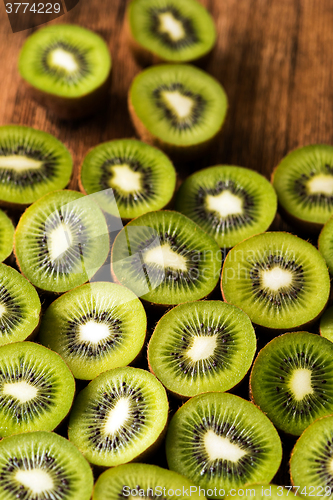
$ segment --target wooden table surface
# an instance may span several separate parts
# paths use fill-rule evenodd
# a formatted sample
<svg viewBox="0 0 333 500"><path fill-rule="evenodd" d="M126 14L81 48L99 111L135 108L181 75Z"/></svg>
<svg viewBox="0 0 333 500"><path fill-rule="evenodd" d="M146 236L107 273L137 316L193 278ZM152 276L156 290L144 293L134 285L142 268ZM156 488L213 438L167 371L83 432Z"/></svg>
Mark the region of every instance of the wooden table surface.
<svg viewBox="0 0 333 500"><path fill-rule="evenodd" d="M229 99L229 109L222 135L216 147L198 164L190 165L190 169L224 163L245 166L256 170L269 177L273 168L289 150L302 145L318 142L333 143L333 4L331 0L201 0L215 18L218 32L217 46L206 69L220 81L225 88ZM75 123L59 121L52 114L28 99L17 71L17 58L23 42L32 30L12 34L4 7L0 1L0 124L25 124L53 133L68 146L74 157L76 170L89 148L103 141L134 136L134 131L129 118L126 101L127 92L134 75L140 71L128 48L124 27L126 0L81 0L77 7L54 22L76 23L96 31L107 41L113 58L113 77L109 100L105 109L94 117ZM75 178L70 187L76 187Z"/></svg>

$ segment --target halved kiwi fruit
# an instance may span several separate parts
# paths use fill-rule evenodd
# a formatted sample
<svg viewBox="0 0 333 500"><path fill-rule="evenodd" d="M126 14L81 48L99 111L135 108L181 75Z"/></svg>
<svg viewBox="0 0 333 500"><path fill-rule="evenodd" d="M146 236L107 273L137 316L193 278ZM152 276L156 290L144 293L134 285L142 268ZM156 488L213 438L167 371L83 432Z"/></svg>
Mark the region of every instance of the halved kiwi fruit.
<svg viewBox="0 0 333 500"><path fill-rule="evenodd" d="M262 412L250 402L231 394L218 392L212 392L196 396L183 405L174 415L169 425L166 440L166 452L169 468L180 473L205 490L206 494L209 498L223 498L232 488L237 489L248 483L261 482L270 482L279 468L282 456L282 450L280 438L274 426Z"/></svg>
<svg viewBox="0 0 333 500"><path fill-rule="evenodd" d="M27 280L16 270L4 264L0 264L0 346L6 344L21 341L32 338L36 332L39 326L41 311L41 303L38 295L32 284Z"/></svg>
<svg viewBox="0 0 333 500"><path fill-rule="evenodd" d="M98 198L100 207L106 212L124 219L131 219L148 212L161 209L170 202L174 192L176 181L176 173L172 164L164 153L140 141L128 139L124 139L103 143L92 149L85 158L81 166L79 182L81 191L87 194L99 193Z"/></svg>
<svg viewBox="0 0 333 500"><path fill-rule="evenodd" d="M309 243L291 234L282 232L267 232L252 237L238 244L228 253L223 267L221 285L224 300L237 306L244 310L254 323L271 330L294 330L312 322L321 314L328 300L330 288L330 281L325 261L316 248Z"/></svg>
<svg viewBox="0 0 333 500"><path fill-rule="evenodd" d="M152 448L161 437L166 425L168 416L168 400L162 384L149 372L137 368L123 367L104 372L92 381L77 397L70 415L69 430L69 438L92 464L105 467L109 467L126 463L138 458Z"/></svg>
<svg viewBox="0 0 333 500"><path fill-rule="evenodd" d="M276 337L261 350L254 363L250 378L250 388L251 396L255 402L274 424L278 428L288 434L299 436L316 418L333 413L333 343L315 334L304 332L292 332Z"/></svg>
<svg viewBox="0 0 333 500"><path fill-rule="evenodd" d="M44 195L52 191L65 188L69 181L72 173L73 165L72 157L66 147L52 135L26 126L8 125L0 127L0 204L21 209L37 200Z"/></svg>
<svg viewBox="0 0 333 500"><path fill-rule="evenodd" d="M333 342L333 307L329 307L324 313L321 317L320 322L319 328L320 330L320 335L326 338L332 342Z"/></svg>
<svg viewBox="0 0 333 500"><path fill-rule="evenodd" d="M18 265L22 273L37 287L42 290L59 293L67 291L88 281L104 263L109 251L109 238L107 225L102 212L90 197L74 191L56 191L44 196L28 208L21 217L16 229L14 239L14 250Z"/></svg>
<svg viewBox="0 0 333 500"><path fill-rule="evenodd" d="M201 500L203 495L199 495L197 487L190 481L176 472L164 469L155 465L136 463L131 463L117 466L106 471L101 474L96 482L93 494L93 500L119 500L136 497L146 497L156 500L161 497L166 500L174 500L175 496L180 499L188 497L191 490L190 497L194 500Z"/></svg>
<svg viewBox="0 0 333 500"><path fill-rule="evenodd" d="M235 492L234 490L227 495L226 499L230 500L234 498L236 500L240 500L245 498L250 499L254 497L263 499L272 500L279 500L279 498L289 496L290 490L281 486L265 483L256 483L254 484L246 484L244 488L240 488ZM292 491L291 496L295 495Z"/></svg>
<svg viewBox="0 0 333 500"><path fill-rule="evenodd" d="M203 392L214 391L226 391L238 384L243 378L249 369L253 360L256 348L256 338L252 324L248 316L242 311L234 306L218 301L201 301L180 304L164 315L157 324L148 346L148 363L151 370L169 391L183 397L190 397Z"/></svg>
<svg viewBox="0 0 333 500"><path fill-rule="evenodd" d="M132 0L128 7L127 18L131 45L135 55L144 63L155 62L189 62L201 59L211 51L216 41L216 31L213 19L206 9L196 0L184 0L180 2L176 0Z"/></svg>
<svg viewBox="0 0 333 500"><path fill-rule="evenodd" d="M272 181L278 196L279 203L283 214L296 228L310 232L318 232L333 213L333 147L328 145L318 144L303 147L290 152L280 163L274 171Z"/></svg>
<svg viewBox="0 0 333 500"><path fill-rule="evenodd" d="M13 250L13 246L14 228L13 224L11 220L4 211L0 210L0 262L1 262L8 258L11 254Z"/></svg>
<svg viewBox="0 0 333 500"><path fill-rule="evenodd" d="M219 279L221 263L221 252L216 242L193 222L182 214L172 211L159 211L146 214L133 220L122 229L115 240L112 249L111 260L112 272L118 282L134 291L136 295L151 303L165 305L172 305L191 300L197 300L205 297L213 291Z"/></svg>
<svg viewBox="0 0 333 500"><path fill-rule="evenodd" d="M0 500L11 500L15 499L28 500L90 500L93 487L93 476L92 471L88 463L74 445L64 438L56 434L49 432L39 431L41 432L31 432L5 438L0 443Z"/></svg>
<svg viewBox="0 0 333 500"><path fill-rule="evenodd" d="M319 236L318 243L318 248L320 252L323 256L325 260L329 270L330 274L333 275L333 220L332 216L325 224Z"/></svg>
<svg viewBox="0 0 333 500"><path fill-rule="evenodd" d="M204 152L208 149L220 130L224 121L227 109L227 98L224 90L217 80L198 68L188 65L159 65L145 70L135 77L129 92L129 110L135 127L141 139L164 150L169 153L186 157L192 157Z"/></svg>
<svg viewBox="0 0 333 500"><path fill-rule="evenodd" d="M140 301L133 292L117 284L105 282L88 283L63 295L51 304L43 316L39 337L41 343L59 353L71 370L74 376L79 379L91 380L104 371L129 364L138 354L142 348L145 339L147 319L145 311Z"/></svg>
<svg viewBox="0 0 333 500"><path fill-rule="evenodd" d="M333 443L333 415L320 418L306 428L296 443L291 454L290 467L290 471L291 481L296 489L298 496L307 497L311 496L318 497L333 498L333 474L332 465Z"/></svg>
<svg viewBox="0 0 333 500"><path fill-rule="evenodd" d="M176 209L193 220L204 230L216 240L220 247L230 248L252 235L266 231L274 219L277 208L277 197L273 187L262 175L249 169L235 166L221 165L204 169L191 175L181 186L176 197Z"/></svg>
<svg viewBox="0 0 333 500"><path fill-rule="evenodd" d="M25 341L6 345L0 347L0 437L8 436L22 432L41 430L46 430L50 431L56 428L67 415L72 405L75 389L75 381L68 367L58 354L45 347L35 343Z"/></svg>
<svg viewBox="0 0 333 500"><path fill-rule="evenodd" d="M64 24L57 25L53 24L36 31L26 41L21 51L19 59L19 71L22 77L27 83L32 96L60 117L68 119L77 118L90 114L96 111L107 95L111 65L111 56L105 41L96 33L76 25Z"/></svg>

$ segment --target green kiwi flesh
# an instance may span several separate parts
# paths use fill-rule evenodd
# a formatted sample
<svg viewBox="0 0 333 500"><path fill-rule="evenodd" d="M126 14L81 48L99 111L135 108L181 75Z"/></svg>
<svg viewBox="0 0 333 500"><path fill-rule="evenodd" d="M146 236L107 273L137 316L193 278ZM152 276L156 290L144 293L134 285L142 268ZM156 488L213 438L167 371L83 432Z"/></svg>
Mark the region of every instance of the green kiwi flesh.
<svg viewBox="0 0 333 500"><path fill-rule="evenodd" d="M14 228L13 224L10 218L6 215L7 214L0 209L0 262L2 262L10 256L13 250L13 246Z"/></svg>
<svg viewBox="0 0 333 500"><path fill-rule="evenodd" d="M158 323L150 340L148 348L148 362L150 369L169 391L184 397L191 397L204 392L229 390L241 381L249 369L254 358L256 347L256 338L252 324L248 316L242 311L234 306L218 301L201 301L178 305L162 317Z"/></svg>
<svg viewBox="0 0 333 500"><path fill-rule="evenodd" d="M198 488L190 481L176 472L164 469L155 465L136 463L132 463L118 466L107 470L100 475L95 485L92 500L116 500L129 498L132 492L132 496L145 497L156 500L160 498L167 500L174 500L175 494L181 500L188 494L191 487L191 493L190 497L194 500L205 499L202 495L197 493Z"/></svg>
<svg viewBox="0 0 333 500"><path fill-rule="evenodd" d="M306 497L313 496L318 497L333 498L333 479L332 462L333 440L333 415L318 419L308 427L304 431L297 441L292 451L290 463L290 471L291 481L295 488L297 487L297 494L302 497Z"/></svg>
<svg viewBox="0 0 333 500"><path fill-rule="evenodd" d="M319 328L320 332L320 335L332 342L333 342L333 307L329 307L324 313L321 317L320 322Z"/></svg>
<svg viewBox="0 0 333 500"><path fill-rule="evenodd" d="M44 196L28 208L21 217L16 229L14 239L14 250L17 262L22 274L38 288L46 291L59 293L67 291L88 281L104 263L109 251L109 239L108 230L103 213L91 198L75 191L56 191Z"/></svg>
<svg viewBox="0 0 333 500"><path fill-rule="evenodd" d="M0 264L0 346L11 343L25 340L32 337L36 331L39 325L41 312L41 303L38 295L32 284L27 280L16 270L4 264Z"/></svg>
<svg viewBox="0 0 333 500"><path fill-rule="evenodd" d="M273 185L277 193L279 202L283 210L291 222L298 227L302 226L308 230L317 230L321 228L333 213L333 147L328 145L318 144L303 147L290 152L280 163L276 168L273 175Z"/></svg>
<svg viewBox="0 0 333 500"><path fill-rule="evenodd" d="M84 159L80 173L80 189L86 194L100 193L98 198L101 208L106 212L124 219L131 219L148 212L161 209L170 202L173 195L176 183L176 172L170 160L160 151L140 141L128 139L107 142L99 145L91 150Z"/></svg>
<svg viewBox="0 0 333 500"><path fill-rule="evenodd" d="M182 2L175 0L132 0L128 8L128 19L131 37L143 56L147 53L154 59L167 62L190 62L201 58L211 51L216 41L216 32L213 19L204 7L195 0L182 0Z"/></svg>
<svg viewBox="0 0 333 500"><path fill-rule="evenodd" d="M261 350L255 361L251 372L250 383L250 392L254 402L267 415L277 428L288 434L299 436L316 418L333 413L333 344L319 335L306 332L292 332L276 337Z"/></svg>
<svg viewBox="0 0 333 500"><path fill-rule="evenodd" d="M72 158L66 147L52 135L30 127L14 125L0 126L0 204L7 205L17 208L22 208L34 202L49 192L66 187L71 177L73 166Z"/></svg>
<svg viewBox="0 0 333 500"><path fill-rule="evenodd" d="M78 448L90 463L98 466L109 467L132 461L148 451L157 441L161 436L167 423L168 413L168 400L162 384L149 372L137 368L123 367L107 371L98 376L84 389L80 393L75 401L70 416L68 437Z"/></svg>
<svg viewBox="0 0 333 500"><path fill-rule="evenodd" d="M88 463L74 445L69 442L64 438L51 432L40 431L26 433L5 438L0 443L0 500L11 500L15 499L30 500L90 500L93 487L93 476L92 471Z"/></svg>
<svg viewBox="0 0 333 500"><path fill-rule="evenodd" d="M94 112L101 104L107 93L111 68L111 56L105 41L97 34L79 26L67 24L48 26L38 30L27 39L21 51L19 58L19 71L21 76L28 84L33 97L38 100L62 118L78 118Z"/></svg>
<svg viewBox="0 0 333 500"><path fill-rule="evenodd" d="M328 267L330 274L333 275L333 239L332 235L333 229L333 217L331 217L326 223L320 233L318 241L318 248L320 252L324 258Z"/></svg>
<svg viewBox="0 0 333 500"><path fill-rule="evenodd" d="M247 484L244 488L239 488L236 492L232 491L225 499L232 500L233 498L236 500L240 500L244 497L248 499L253 497L270 500L279 500L279 498L289 496L290 490L281 486L266 483Z"/></svg>
<svg viewBox="0 0 333 500"><path fill-rule="evenodd" d="M111 258L112 272L118 282L134 291L136 295L151 303L166 305L172 305L191 300L197 300L205 297L213 291L219 279L221 263L221 252L216 242L192 221L183 215L173 211L159 211L146 214L139 217L130 222L120 231L113 244Z"/></svg>
<svg viewBox="0 0 333 500"><path fill-rule="evenodd" d="M191 218L204 230L217 241L220 247L230 248L247 238L256 234L266 231L273 221L277 208L277 197L273 187L264 177L252 170L235 166L220 165L201 170L187 178L178 191L176 199L176 210Z"/></svg>
<svg viewBox="0 0 333 500"><path fill-rule="evenodd" d="M44 430L50 431L56 428L67 415L72 405L75 389L75 381L68 367L58 354L38 344L24 341L6 345L0 347L0 437L29 431Z"/></svg>
<svg viewBox="0 0 333 500"><path fill-rule="evenodd" d="M50 305L43 316L39 334L39 339L42 344L59 353L71 370L74 376L79 379L91 380L103 372L111 369L129 364L139 353L142 348L145 338L147 321L145 311L139 299L129 290L117 284L106 282L96 282L83 285L64 294Z"/></svg>
<svg viewBox="0 0 333 500"><path fill-rule="evenodd" d="M246 483L263 482L270 482L279 468L282 456L282 450L280 438L274 426L262 412L251 403L232 394L217 392L212 392L196 396L188 401L175 413L169 425L166 440L166 453L169 468L183 475L205 490L206 494L209 498L224 498L229 490L243 487Z"/></svg>
<svg viewBox="0 0 333 500"><path fill-rule="evenodd" d="M294 330L314 321L323 310L328 300L330 287L329 275L325 261L316 248L309 243L291 234L282 232L267 232L252 237L238 244L228 253L223 267L221 285L224 300L243 309L254 323L271 330Z"/></svg>
<svg viewBox="0 0 333 500"><path fill-rule="evenodd" d="M129 92L129 109L135 127L141 139L172 154L187 156L196 156L207 149L220 130L224 121L227 109L227 99L224 89L216 80L206 73L190 65L158 65L145 70L135 77Z"/></svg>

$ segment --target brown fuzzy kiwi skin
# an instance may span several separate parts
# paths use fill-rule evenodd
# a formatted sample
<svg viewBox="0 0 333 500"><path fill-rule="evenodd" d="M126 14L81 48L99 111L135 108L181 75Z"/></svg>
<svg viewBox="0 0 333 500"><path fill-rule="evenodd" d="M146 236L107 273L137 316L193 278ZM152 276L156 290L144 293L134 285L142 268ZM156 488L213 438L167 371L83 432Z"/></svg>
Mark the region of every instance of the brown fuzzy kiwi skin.
<svg viewBox="0 0 333 500"><path fill-rule="evenodd" d="M207 140L197 144L184 146L176 145L166 142L155 136L148 130L140 120L136 113L130 97L130 90L128 96L128 106L131 119L134 127L141 140L164 151L170 157L180 161L186 161L195 159L204 155L218 140L225 120L224 120L216 134Z"/></svg>
<svg viewBox="0 0 333 500"><path fill-rule="evenodd" d="M281 205L278 200L278 211L282 218L294 228L296 232L306 238L310 236L314 236L318 235L323 228L324 224L307 221L299 218L295 216L290 213ZM278 166L276 166L273 171L271 175L271 182L273 186L274 176Z"/></svg>
<svg viewBox="0 0 333 500"><path fill-rule="evenodd" d="M316 317L309 321L305 323L289 328L272 328L261 325L255 323L251 320L255 327L256 331L267 337L268 339L272 339L272 337L280 336L281 334L291 332L308 331L309 328L317 322L323 313L326 309L329 302L329 297L322 310ZM220 287L222 296L224 302L229 303L233 305L232 302L228 302L225 296L223 289L222 281L225 265L226 259L230 251L236 248L241 242L231 249L230 249L225 258L222 267L220 283ZM284 234L292 234L285 231ZM244 241L248 240L249 238L246 238ZM252 235L251 238L257 235ZM242 307L236 306L239 307L242 311ZM257 234L262 234L261 232Z"/></svg>
<svg viewBox="0 0 333 500"><path fill-rule="evenodd" d="M29 84L28 82L24 81L27 96L35 101L62 120L74 120L92 115L101 108L107 98L111 82L111 69L109 74L105 81L97 88L88 94L74 98L69 98L45 92Z"/></svg>
<svg viewBox="0 0 333 500"><path fill-rule="evenodd" d="M181 64L185 64L189 63L194 64L202 68L205 68L209 62L212 56L215 46L215 44L211 50L199 58L185 61L170 61L169 59L165 59L150 51L138 43L133 36L130 25L129 16L128 10L126 13L124 26L126 39L127 39L131 50L136 61L140 66L146 67L152 65L164 63Z"/></svg>

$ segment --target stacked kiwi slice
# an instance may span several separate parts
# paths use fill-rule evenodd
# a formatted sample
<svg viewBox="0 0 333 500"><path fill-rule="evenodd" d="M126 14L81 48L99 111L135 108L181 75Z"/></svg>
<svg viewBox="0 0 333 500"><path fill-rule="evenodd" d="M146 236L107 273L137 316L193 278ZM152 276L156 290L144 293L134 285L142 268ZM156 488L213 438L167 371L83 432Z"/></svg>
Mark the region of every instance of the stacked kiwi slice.
<svg viewBox="0 0 333 500"><path fill-rule="evenodd" d="M209 53L215 44L216 36L216 30L212 17L204 7L196 0L184 0L180 2L176 0L132 0L128 7L127 20L131 46L135 54L142 63L158 62L189 62L201 59Z"/></svg>
<svg viewBox="0 0 333 500"><path fill-rule="evenodd" d="M27 39L21 51L19 59L19 70L22 77L26 82L33 97L55 113L61 118L69 119L78 118L93 113L103 102L107 94L111 67L111 57L105 41L95 33L79 26L66 24L48 26L37 31Z"/></svg>

